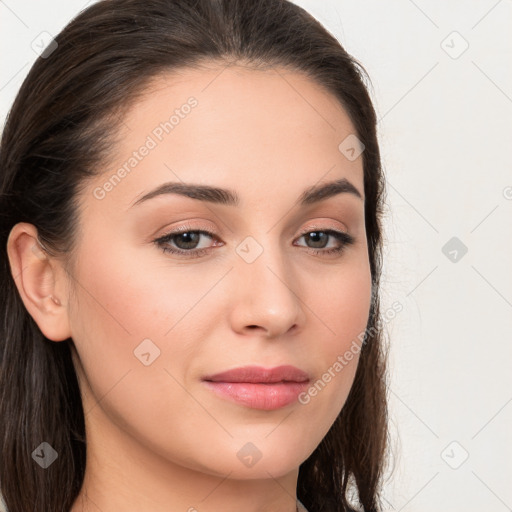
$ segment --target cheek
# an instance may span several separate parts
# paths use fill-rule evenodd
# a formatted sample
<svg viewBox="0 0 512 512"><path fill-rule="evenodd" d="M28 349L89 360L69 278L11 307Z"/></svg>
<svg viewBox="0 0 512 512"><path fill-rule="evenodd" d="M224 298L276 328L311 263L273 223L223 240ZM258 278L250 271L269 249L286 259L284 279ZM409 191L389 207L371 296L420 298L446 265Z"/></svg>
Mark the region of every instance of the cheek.
<svg viewBox="0 0 512 512"><path fill-rule="evenodd" d="M350 391L356 373L363 337L367 326L371 301L371 275L368 262L361 260L360 264L341 267L316 282L316 287L312 286L307 294L310 299L307 303L317 320L314 329L320 334L316 349L310 353L319 371L310 387L300 399L301 403L314 409L314 416L322 419L322 424L327 427L331 424L339 413ZM322 289L317 288L320 282L326 283Z"/></svg>
<svg viewBox="0 0 512 512"><path fill-rule="evenodd" d="M172 390L179 395L180 387L171 376L184 383L189 368L201 347L202 340L207 340L209 327L207 319L211 317L205 309L214 308L215 300L203 295L222 277L222 271L208 274L186 271L178 266L171 268L168 262L147 258L133 258L133 251L118 249L122 243L111 243L108 251L99 251L101 241L90 236L87 246L83 246L80 256L80 270L75 279L77 301L72 306L71 316L72 334L89 385L97 400L116 386L116 394L133 393L126 400L134 405L142 397L152 397L142 408L153 406L153 410L161 410L164 404L167 410L169 404L153 403L157 399L154 390ZM101 260L95 256L104 253Z"/></svg>
<svg viewBox="0 0 512 512"><path fill-rule="evenodd" d="M356 265L346 266L333 271L329 275L324 277L322 281L318 280L315 288L312 283L311 290L307 296L314 298L314 303L308 302L317 318L323 325L324 336L322 345L326 353L339 355L349 348L353 340L357 340L360 335L365 331L369 316L372 289L370 268L367 261L363 260ZM322 289L318 288L319 281L325 283Z"/></svg>
<svg viewBox="0 0 512 512"><path fill-rule="evenodd" d="M162 259L134 257L134 249L116 250L121 244L111 244L115 247L104 252L100 261L95 255L95 247L101 245L92 239L87 248L84 248L80 259L80 273L77 278L78 303L75 308L75 324L81 326L80 330L87 338L94 338L91 342L95 344L102 344L104 349L121 350L130 353L146 338L165 343L173 334L189 324L187 316L201 297L218 277L213 274L207 283L198 275L181 269L177 266L173 269Z"/></svg>
<svg viewBox="0 0 512 512"><path fill-rule="evenodd" d="M111 423L121 427L157 450L168 449L185 458L194 448L187 429L186 417L200 424L200 419L207 422L209 418L182 385L198 347L197 329L191 329L199 320L193 306L210 286L192 281L190 273L173 272L172 282L161 277L171 270L143 264L140 260L136 265L112 251L100 263L93 257L94 251L84 251L81 258L81 274L76 277L77 299L72 308L72 322L73 335L83 373L81 372L85 414L91 413L91 423L100 424L107 429L102 412L107 415ZM177 435L182 441L179 447L170 442ZM183 414L178 416L171 412L178 410ZM214 276L212 282L219 280Z"/></svg>

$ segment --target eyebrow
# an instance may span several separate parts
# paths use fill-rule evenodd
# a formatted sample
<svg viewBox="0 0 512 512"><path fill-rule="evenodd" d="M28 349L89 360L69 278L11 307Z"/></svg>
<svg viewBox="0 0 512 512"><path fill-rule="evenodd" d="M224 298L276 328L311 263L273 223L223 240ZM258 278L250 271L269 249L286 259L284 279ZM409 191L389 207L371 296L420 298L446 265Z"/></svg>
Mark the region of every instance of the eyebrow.
<svg viewBox="0 0 512 512"><path fill-rule="evenodd" d="M167 194L176 194L198 200L216 204L231 206L239 206L240 199L236 191L207 185L193 184L189 184L181 182L167 182L147 193L136 201L132 206L138 205L155 197ZM304 206L312 204L332 197L342 193L347 193L355 196L362 200L362 196L356 187L345 178L343 178L320 185L310 187L303 191L299 198L299 205Z"/></svg>

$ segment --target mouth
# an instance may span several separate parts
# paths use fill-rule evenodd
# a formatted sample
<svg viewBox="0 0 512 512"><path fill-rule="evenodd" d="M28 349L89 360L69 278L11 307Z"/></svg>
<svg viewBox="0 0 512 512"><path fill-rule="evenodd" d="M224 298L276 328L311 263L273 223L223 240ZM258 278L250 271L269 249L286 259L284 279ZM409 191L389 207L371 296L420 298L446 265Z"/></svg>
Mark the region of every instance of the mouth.
<svg viewBox="0 0 512 512"><path fill-rule="evenodd" d="M233 401L250 408L264 410L273 410L281 408L296 402L299 394L305 390L310 380L307 373L293 366L286 365L272 368L265 368L257 366L246 366L207 376L203 378L204 384L211 390L222 398Z"/></svg>

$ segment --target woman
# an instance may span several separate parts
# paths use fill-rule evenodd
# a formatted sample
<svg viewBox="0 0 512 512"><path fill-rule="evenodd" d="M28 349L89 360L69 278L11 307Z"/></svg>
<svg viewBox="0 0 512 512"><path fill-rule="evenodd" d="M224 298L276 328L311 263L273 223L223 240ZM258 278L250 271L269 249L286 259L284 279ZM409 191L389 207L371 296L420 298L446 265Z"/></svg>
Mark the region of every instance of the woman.
<svg viewBox="0 0 512 512"><path fill-rule="evenodd" d="M3 133L0 156L2 311L0 387L1 490L9 512L49 511L314 511L377 510L387 437L385 363L379 317L379 281L381 270L381 219L384 188L376 131L376 116L363 80L364 70L317 21L298 6L283 0L109 0L95 3L72 21L35 63L17 95Z"/></svg>

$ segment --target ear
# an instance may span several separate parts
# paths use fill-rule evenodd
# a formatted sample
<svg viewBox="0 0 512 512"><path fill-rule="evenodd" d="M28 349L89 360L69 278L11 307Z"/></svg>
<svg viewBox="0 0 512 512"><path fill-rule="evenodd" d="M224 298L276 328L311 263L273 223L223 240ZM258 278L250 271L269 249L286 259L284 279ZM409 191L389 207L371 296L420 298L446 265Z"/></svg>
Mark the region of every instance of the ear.
<svg viewBox="0 0 512 512"><path fill-rule="evenodd" d="M49 339L55 341L63 341L71 336L66 300L69 281L68 276L60 261L46 252L39 242L37 235L37 229L34 225L22 222L15 225L10 232L7 244L7 252L13 277L22 300L27 310L45 336Z"/></svg>

